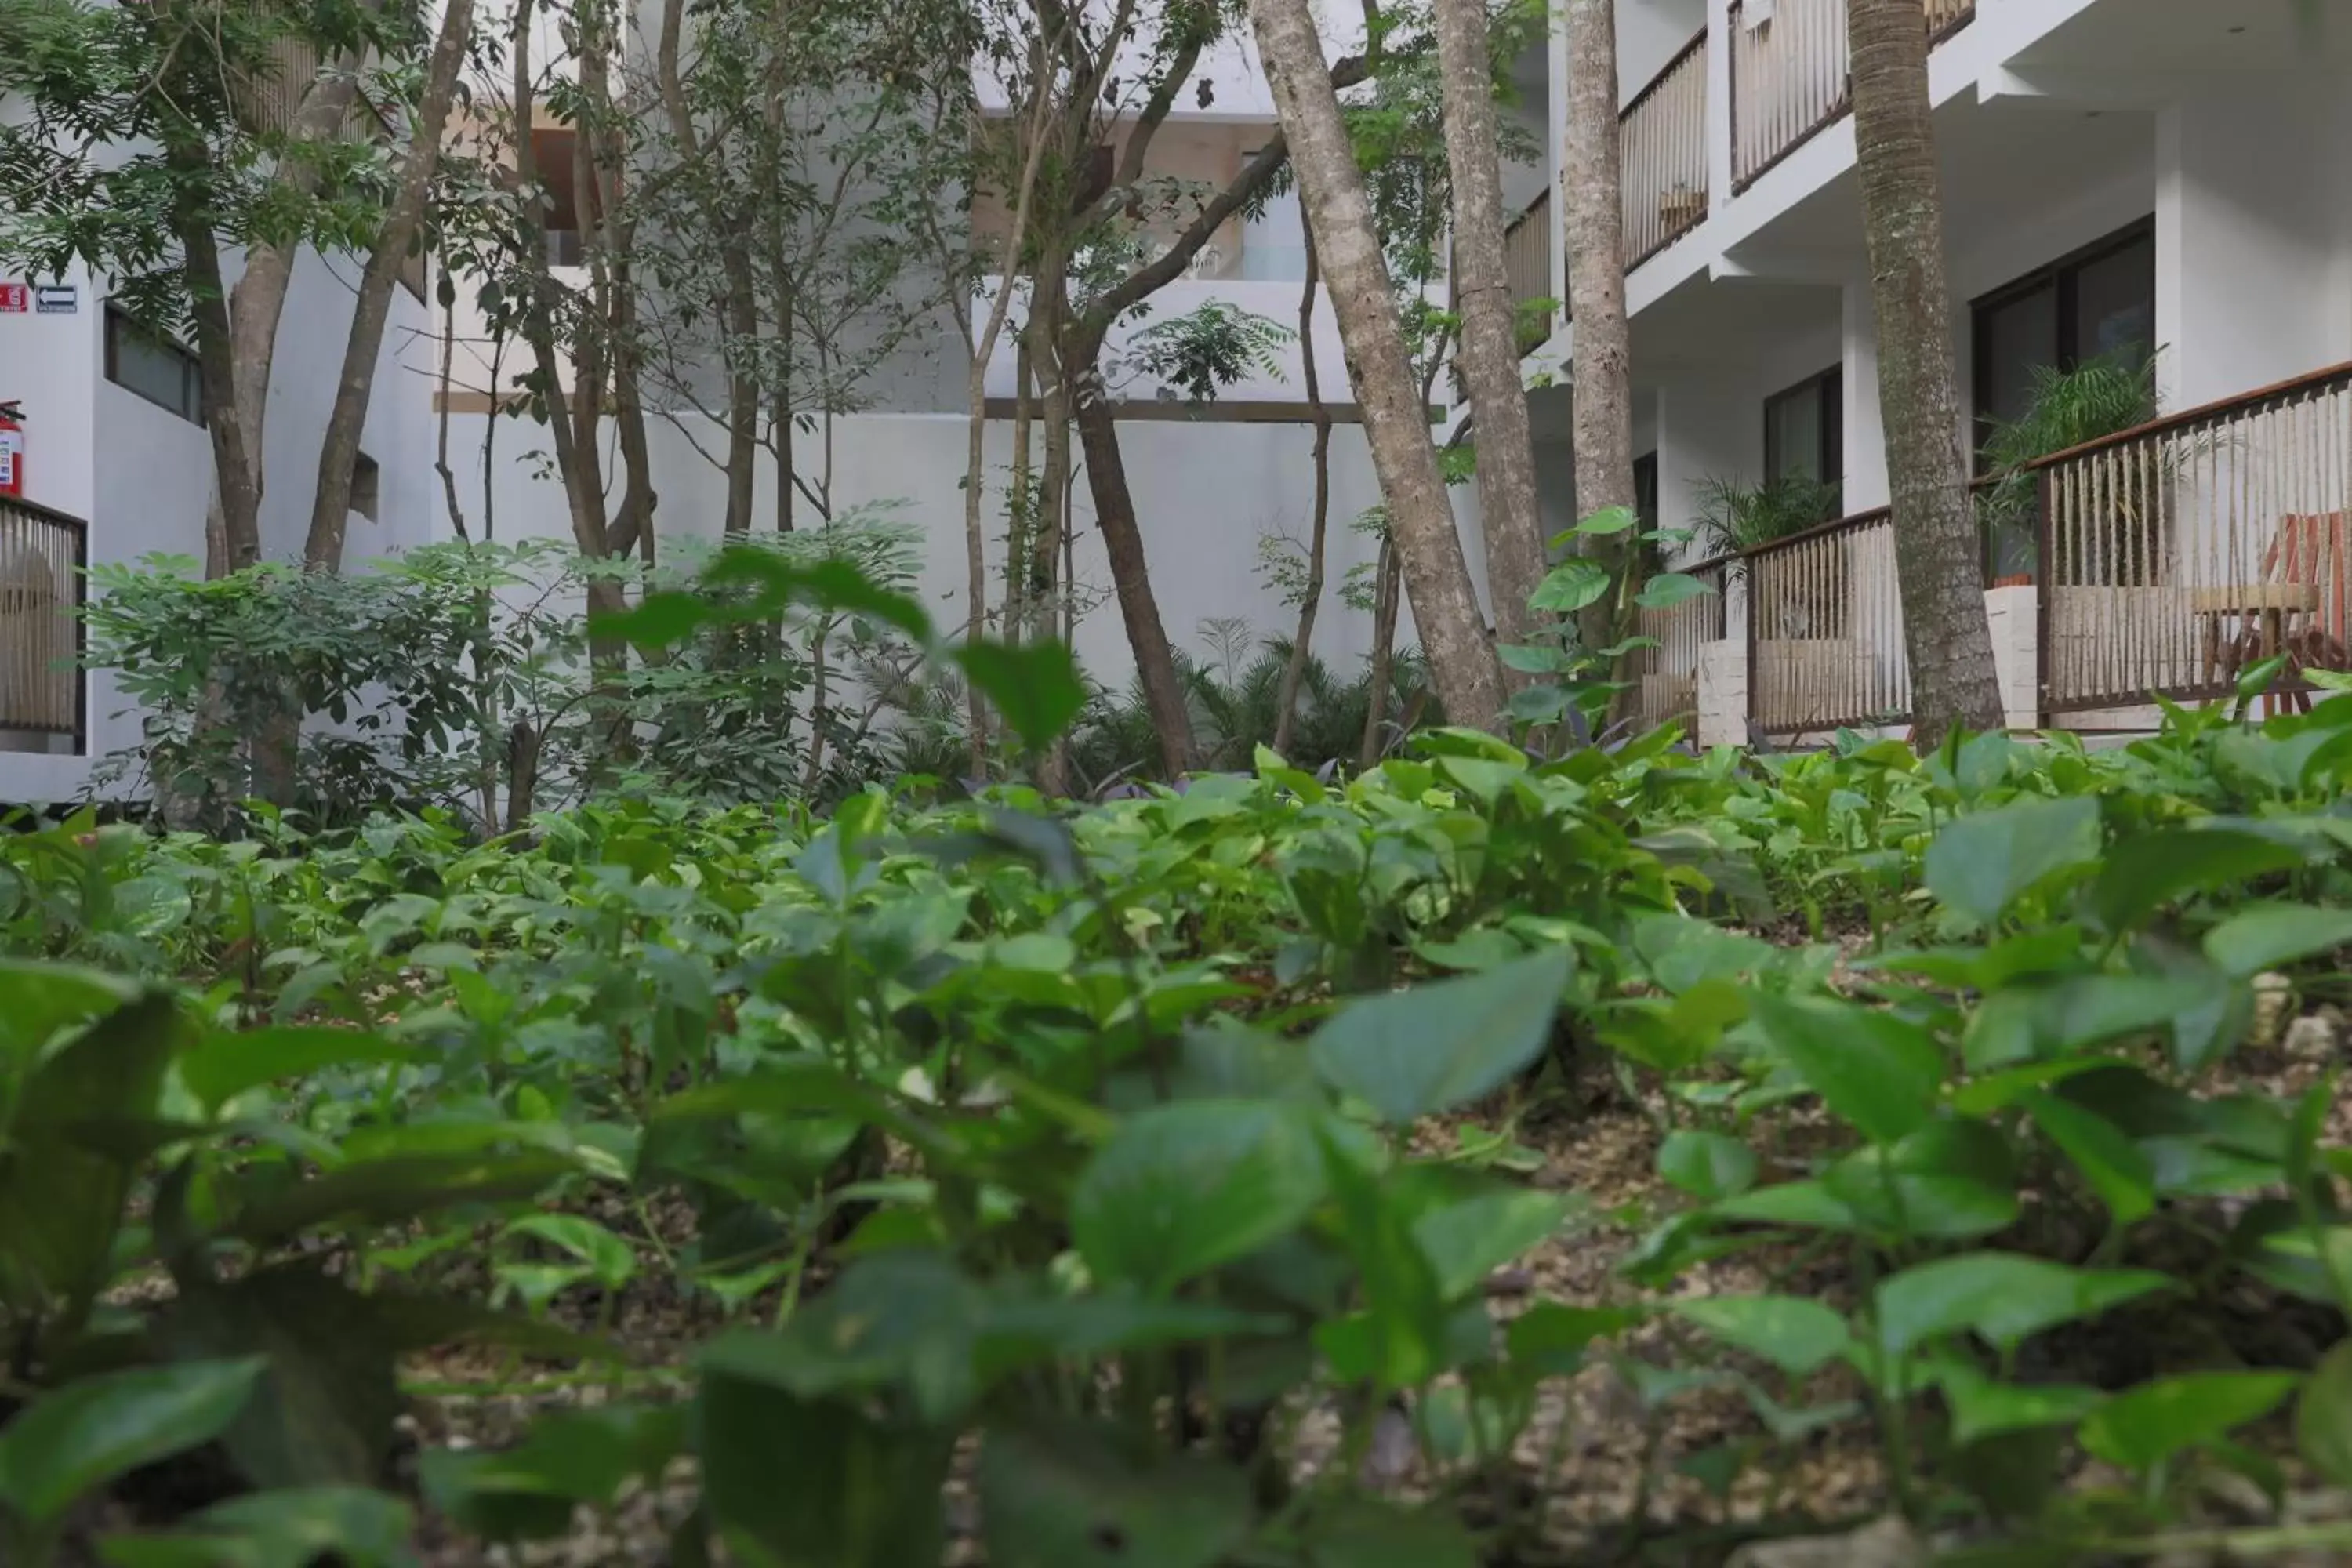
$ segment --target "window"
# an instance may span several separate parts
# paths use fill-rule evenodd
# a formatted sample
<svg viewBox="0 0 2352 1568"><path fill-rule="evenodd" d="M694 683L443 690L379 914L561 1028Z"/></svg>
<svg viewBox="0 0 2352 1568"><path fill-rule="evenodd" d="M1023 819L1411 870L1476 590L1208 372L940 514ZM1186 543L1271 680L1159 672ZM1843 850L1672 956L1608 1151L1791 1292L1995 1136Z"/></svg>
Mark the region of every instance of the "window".
<svg viewBox="0 0 2352 1568"><path fill-rule="evenodd" d="M2155 349L2155 238L2151 219L2132 226L1986 296L1973 306L1973 412L1979 453L1994 428L2022 417L2031 408L2037 370L2072 370L2086 361L2112 354L2152 355Z"/></svg>
<svg viewBox="0 0 2352 1568"><path fill-rule="evenodd" d="M104 359L106 378L137 395L200 426L205 420L201 379L196 358L173 340L151 332L119 310L110 307L105 317Z"/></svg>
<svg viewBox="0 0 2352 1568"><path fill-rule="evenodd" d="M1765 400L1765 476L1769 485L1797 478L1842 488L1843 469L1843 368L1835 366Z"/></svg>
<svg viewBox="0 0 2352 1568"><path fill-rule="evenodd" d="M1634 508L1639 531L1645 533L1656 531L1660 525L1659 466L1657 454L1654 451L1635 458L1633 468Z"/></svg>
<svg viewBox="0 0 2352 1568"><path fill-rule="evenodd" d="M373 458L362 450L354 457L348 510L360 514L372 523L379 521L380 500L380 468Z"/></svg>
<svg viewBox="0 0 2352 1568"><path fill-rule="evenodd" d="M579 187L575 169L577 141L575 130L563 126L539 126L530 132L534 166L546 201L541 212L548 264L553 267L576 267L584 264L583 231L602 219L596 193L592 187L588 210L583 214L578 202Z"/></svg>

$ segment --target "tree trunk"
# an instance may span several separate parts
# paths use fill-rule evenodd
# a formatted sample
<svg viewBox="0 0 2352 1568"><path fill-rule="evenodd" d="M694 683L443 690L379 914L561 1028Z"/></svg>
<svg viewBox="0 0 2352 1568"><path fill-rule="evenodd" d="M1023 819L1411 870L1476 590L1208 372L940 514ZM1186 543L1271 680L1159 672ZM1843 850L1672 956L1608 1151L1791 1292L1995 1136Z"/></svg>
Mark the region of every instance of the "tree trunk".
<svg viewBox="0 0 2352 1568"><path fill-rule="evenodd" d="M1529 641L1533 616L1528 603L1546 573L1545 552L1538 504L1530 425L1519 361L1516 307L1507 270L1499 153L1486 0L1436 0L1433 8L1443 80L1444 124L1452 190L1455 292L1462 335L1460 362L1475 432L1476 477L1490 604L1498 640L1515 645Z"/></svg>
<svg viewBox="0 0 2352 1568"><path fill-rule="evenodd" d="M1085 457L1087 480L1110 569L1114 591L1160 742L1163 767L1171 782L1185 775L1194 766L1195 752L1188 696L1161 620L1150 579L1145 548L1118 437L1113 411L1101 383L1090 374L1098 344L1084 344L1064 357L1066 378L1073 383L1075 421ZM1087 366L1086 382L1077 384L1068 366Z"/></svg>
<svg viewBox="0 0 2352 1568"><path fill-rule="evenodd" d="M1016 388L1008 501L1010 521L1005 574L1004 624L1008 641L1021 641L1030 612L1027 599L1031 575L1026 568L1036 527L1036 495L1032 448L1036 410L1034 338L1025 331L1017 338Z"/></svg>
<svg viewBox="0 0 2352 1568"><path fill-rule="evenodd" d="M1561 194L1566 238L1572 336L1572 435L1577 511L1583 517L1635 504L1630 380L1630 331L1626 308L1618 77L1613 0L1569 0L1566 12L1569 54L1568 106ZM1611 596L1604 596L1580 617L1581 639L1589 649L1615 641ZM1629 534L1579 537L1580 550L1615 571L1632 557Z"/></svg>
<svg viewBox="0 0 2352 1568"><path fill-rule="evenodd" d="M1367 771L1380 763L1383 752L1382 734L1393 677L1393 647L1401 598L1400 571L1392 539L1383 536L1376 557L1375 575L1374 622L1367 719L1360 744L1359 767Z"/></svg>
<svg viewBox="0 0 2352 1568"><path fill-rule="evenodd" d="M425 80L395 194L360 279L335 399L321 445L312 516L303 552L306 571L332 573L341 567L357 457L394 288L413 242L420 234L445 129L471 38L472 0L450 0L427 63Z"/></svg>
<svg viewBox="0 0 2352 1568"><path fill-rule="evenodd" d="M1962 449L1938 181L1928 98L1927 27L1921 0L1848 0L1859 174L1877 332L1881 412L1885 430L1896 558L1912 685L1915 738L1923 747L1935 745L1954 724L1989 731L2004 723L1984 602L1977 530Z"/></svg>
<svg viewBox="0 0 2352 1568"><path fill-rule="evenodd" d="M1329 448L1334 422L1323 399L1312 337L1315 301L1320 284L1320 268L1311 238L1305 247L1305 277L1298 315L1298 332L1307 403L1313 431L1314 495L1307 554L1307 573L1291 650L1279 690L1273 750L1287 761L1295 732L1297 703L1324 586L1324 570L1330 496Z"/></svg>
<svg viewBox="0 0 2352 1568"><path fill-rule="evenodd" d="M1502 672L1480 612L1432 441L1426 403L1417 393L1364 183L1307 0L1250 0L1256 36L1297 172L1310 228L1329 285L1405 583L1437 691L1453 723L1493 727L1504 710Z"/></svg>

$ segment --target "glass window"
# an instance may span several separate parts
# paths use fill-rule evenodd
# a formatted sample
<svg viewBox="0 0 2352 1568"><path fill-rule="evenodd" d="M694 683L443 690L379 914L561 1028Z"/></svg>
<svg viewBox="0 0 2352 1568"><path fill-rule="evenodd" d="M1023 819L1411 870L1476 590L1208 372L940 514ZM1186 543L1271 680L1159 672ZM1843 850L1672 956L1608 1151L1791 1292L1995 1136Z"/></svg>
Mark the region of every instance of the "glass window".
<svg viewBox="0 0 2352 1568"><path fill-rule="evenodd" d="M1974 310L1974 414L1979 447L1997 426L2015 421L2030 412L2035 372L2047 369L2071 370L2089 360L2113 354L2154 354L2156 344L2156 258L2152 225L2144 223L2035 272L1976 302Z"/></svg>
<svg viewBox="0 0 2352 1568"><path fill-rule="evenodd" d="M132 393L201 426L205 418L200 372L194 356L172 340L151 333L121 311L110 308L105 319L105 370L107 378Z"/></svg>
<svg viewBox="0 0 2352 1568"><path fill-rule="evenodd" d="M1765 405L1765 468L1769 484L1790 479L1803 479L1836 485L1843 481L1843 369L1834 367L1768 399Z"/></svg>

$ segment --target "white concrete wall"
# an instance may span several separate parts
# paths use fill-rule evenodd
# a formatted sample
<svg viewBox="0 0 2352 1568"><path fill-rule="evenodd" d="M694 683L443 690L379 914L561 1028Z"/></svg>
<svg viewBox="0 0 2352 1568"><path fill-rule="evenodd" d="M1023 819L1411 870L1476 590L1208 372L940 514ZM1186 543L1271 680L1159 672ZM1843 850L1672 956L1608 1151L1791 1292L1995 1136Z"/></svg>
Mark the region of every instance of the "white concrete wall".
<svg viewBox="0 0 2352 1568"><path fill-rule="evenodd" d="M1709 20L1707 0L1616 0L1617 56L1621 103L1630 102Z"/></svg>
<svg viewBox="0 0 2352 1568"><path fill-rule="evenodd" d="M2316 92L2283 92L2267 81L2242 90L2175 103L2158 115L2158 330L2168 349L2170 391L2180 407L2231 396L2352 356L2352 331L2347 331L2344 193L2347 153L2342 104Z"/></svg>
<svg viewBox="0 0 2352 1568"><path fill-rule="evenodd" d="M1259 539L1275 533L1306 543L1312 507L1311 431L1303 425L1123 420L1119 433L1163 624L1174 645L1204 656L1202 626L1212 619L1244 618L1262 635L1288 634L1297 614L1260 580ZM961 416L853 416L835 422L830 489L836 510L890 504L924 539L919 592L939 626L961 627L969 605L962 491L969 428ZM1376 542L1348 526L1380 496L1360 426L1334 430L1324 599L1314 647L1336 670L1352 673L1370 648L1370 619L1343 606L1337 594L1349 566L1373 559ZM570 538L562 488L541 474L546 440L539 427L509 418L499 425L492 475L497 539ZM1128 680L1133 663L1081 473L1074 509L1081 616L1075 648L1091 676L1117 688ZM675 428L652 428L663 538L717 539L723 512L723 478ZM1003 502L1010 459L1010 423L992 420L986 435L991 604L1002 596ZM488 416L452 415L452 464L477 533L485 512L480 453ZM1475 500L1466 489L1454 496L1467 561L1483 582ZM762 462L754 517L771 517L772 468ZM1413 642L1409 614L1400 632L1400 647Z"/></svg>
<svg viewBox="0 0 2352 1568"><path fill-rule="evenodd" d="M1120 319L1108 334L1101 362L1115 397L1133 401L1156 401L1178 396L1173 388L1127 363L1141 334L1213 302L1222 302L1259 316L1295 334L1302 291L1300 280L1203 279L1179 279L1151 295L1145 310ZM1318 289L1310 344L1289 342L1271 352L1273 374L1253 372L1219 394L1221 401L1305 402L1304 355L1312 349L1325 403L1336 405L1353 401L1339 331L1328 290ZM1025 292L1017 295L989 361L985 389L991 398L1017 395L1018 331L1026 316ZM971 316L977 339L993 304L994 279L974 299Z"/></svg>

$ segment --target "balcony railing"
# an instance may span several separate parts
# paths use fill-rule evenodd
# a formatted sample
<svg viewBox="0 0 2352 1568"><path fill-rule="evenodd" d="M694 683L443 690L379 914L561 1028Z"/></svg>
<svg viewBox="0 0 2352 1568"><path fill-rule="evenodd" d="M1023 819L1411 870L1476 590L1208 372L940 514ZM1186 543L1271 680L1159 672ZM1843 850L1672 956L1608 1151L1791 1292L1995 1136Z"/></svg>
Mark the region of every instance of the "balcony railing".
<svg viewBox="0 0 2352 1568"><path fill-rule="evenodd" d="M2290 688L2304 668L2346 668L2352 598L2352 363L2164 419L2057 456L2037 466L2042 706L2052 712L2141 705L2151 691L2185 700L2226 695L2245 667L2277 654L2287 658Z"/></svg>
<svg viewBox="0 0 2352 1568"><path fill-rule="evenodd" d="M1621 178L1623 235L1629 271L1686 234L1706 218L1709 206L1707 128L1707 33L1702 29L1626 107L1621 117Z"/></svg>
<svg viewBox="0 0 2352 1568"><path fill-rule="evenodd" d="M1522 354L1531 352L1550 337L1549 313L1530 321L1528 307L1534 301L1554 299L1553 247L1556 222L1549 193L1539 195L1511 224L1506 234L1506 263L1511 296L1520 312L1519 350Z"/></svg>
<svg viewBox="0 0 2352 1568"><path fill-rule="evenodd" d="M81 679L83 570L87 563L87 528L81 521L14 498L0 497L0 730L72 736L79 746L86 738L86 716Z"/></svg>
<svg viewBox="0 0 2352 1568"><path fill-rule="evenodd" d="M1730 0L1727 26L1731 51L1731 126L1733 185L1739 192L1851 110L1846 0ZM1931 37L1939 40L1973 18L1976 0L1926 0L1926 17Z"/></svg>
<svg viewBox="0 0 2352 1568"><path fill-rule="evenodd" d="M1749 723L1756 731L1782 734L1902 721L1909 716L1910 687L1891 511L1884 509L1833 521L1747 553Z"/></svg>
<svg viewBox="0 0 2352 1568"><path fill-rule="evenodd" d="M1691 730L1696 721L1700 658L1704 647L1727 637L1727 595L1733 562L1727 556L1680 570L1706 583L1711 591L1670 606L1639 610L1635 634L1657 645L1639 650L1633 658L1633 712L1644 728L1674 722Z"/></svg>

